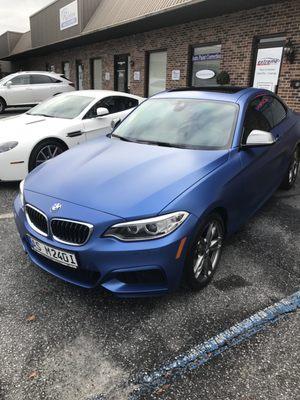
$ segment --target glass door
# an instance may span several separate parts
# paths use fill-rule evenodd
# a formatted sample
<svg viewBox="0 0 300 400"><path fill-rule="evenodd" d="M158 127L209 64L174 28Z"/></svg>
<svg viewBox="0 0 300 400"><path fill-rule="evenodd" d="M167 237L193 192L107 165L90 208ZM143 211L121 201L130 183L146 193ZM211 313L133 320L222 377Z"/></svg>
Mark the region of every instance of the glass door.
<svg viewBox="0 0 300 400"><path fill-rule="evenodd" d="M128 77L129 67L129 59L130 59L129 55L117 55L119 56L115 56L115 90L118 91L122 92L129 93L129 81Z"/></svg>
<svg viewBox="0 0 300 400"><path fill-rule="evenodd" d="M151 96L166 89L167 62L167 52L163 51L155 52L149 54L149 62L148 69L149 73L148 78L148 96Z"/></svg>
<svg viewBox="0 0 300 400"><path fill-rule="evenodd" d="M64 75L67 79L70 79L70 63L68 62L63 62L62 65L62 71Z"/></svg>
<svg viewBox="0 0 300 400"><path fill-rule="evenodd" d="M92 80L92 89L102 90L103 88L103 76L102 59L98 58L99 59L93 59L91 69L92 77L91 82Z"/></svg>
<svg viewBox="0 0 300 400"><path fill-rule="evenodd" d="M83 64L81 60L77 60L76 63L76 71L77 89L79 90L83 90L83 77L84 79L83 71L84 69Z"/></svg>

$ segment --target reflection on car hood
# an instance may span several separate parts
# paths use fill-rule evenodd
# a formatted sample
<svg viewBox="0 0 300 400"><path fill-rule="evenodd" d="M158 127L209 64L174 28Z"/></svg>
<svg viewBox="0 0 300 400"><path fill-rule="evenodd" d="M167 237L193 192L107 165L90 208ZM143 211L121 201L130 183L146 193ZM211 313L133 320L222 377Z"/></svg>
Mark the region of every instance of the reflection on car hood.
<svg viewBox="0 0 300 400"><path fill-rule="evenodd" d="M50 131L54 132L73 125L79 122L75 120L56 118L50 118L39 116L35 116L29 115L25 113L21 115L7 118L0 120L0 141L3 142L3 140L18 140L23 138L26 133L34 134L34 132L41 132L41 130L46 129Z"/></svg>
<svg viewBox="0 0 300 400"><path fill-rule="evenodd" d="M125 218L132 218L136 216L145 216L158 214L162 209L188 188L227 160L228 156L228 150L193 150L172 148L125 142L115 138L111 139L104 137L68 151L60 156L42 165L30 174L26 180L25 189L50 196L56 199L68 201Z"/></svg>

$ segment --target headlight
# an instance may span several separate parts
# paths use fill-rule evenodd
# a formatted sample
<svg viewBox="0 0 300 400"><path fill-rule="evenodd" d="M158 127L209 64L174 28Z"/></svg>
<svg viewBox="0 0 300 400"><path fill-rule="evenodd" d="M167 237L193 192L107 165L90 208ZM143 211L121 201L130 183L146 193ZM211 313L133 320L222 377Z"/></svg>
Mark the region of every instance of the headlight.
<svg viewBox="0 0 300 400"><path fill-rule="evenodd" d="M12 142L8 142L0 144L0 153L3 153L11 150L17 146L18 144L18 142L14 141L10 141Z"/></svg>
<svg viewBox="0 0 300 400"><path fill-rule="evenodd" d="M20 182L19 189L19 193L21 201L22 207L24 207L24 180Z"/></svg>
<svg viewBox="0 0 300 400"><path fill-rule="evenodd" d="M114 237L120 240L125 241L132 241L151 240L163 237L169 234L174 231L186 220L190 213L183 211L173 213L164 215L158 217L135 221L117 224L108 229L104 234L104 237Z"/></svg>

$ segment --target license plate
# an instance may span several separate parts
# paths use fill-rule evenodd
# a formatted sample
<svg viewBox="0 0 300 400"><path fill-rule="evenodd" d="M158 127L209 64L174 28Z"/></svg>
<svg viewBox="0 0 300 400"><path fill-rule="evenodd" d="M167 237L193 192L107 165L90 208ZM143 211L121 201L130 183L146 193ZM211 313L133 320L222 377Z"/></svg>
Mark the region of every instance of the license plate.
<svg viewBox="0 0 300 400"><path fill-rule="evenodd" d="M75 269L78 268L78 265L75 254L67 252L54 248L43 243L28 235L28 236L32 250L44 256L45 257L58 263Z"/></svg>

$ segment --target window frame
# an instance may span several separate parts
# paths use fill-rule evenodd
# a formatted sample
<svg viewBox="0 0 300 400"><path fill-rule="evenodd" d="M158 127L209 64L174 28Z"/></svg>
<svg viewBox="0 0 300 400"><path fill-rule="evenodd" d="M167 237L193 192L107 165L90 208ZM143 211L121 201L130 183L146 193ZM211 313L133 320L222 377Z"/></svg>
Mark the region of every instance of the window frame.
<svg viewBox="0 0 300 400"><path fill-rule="evenodd" d="M117 74L118 68L117 70L117 65L122 59L123 58L126 63L125 72L125 84L126 88L124 93L126 94L130 93L130 89L128 72L131 67L129 65L131 58L131 54L129 53L122 53L118 54L114 54L114 77L113 82L115 91L118 91L118 78Z"/></svg>
<svg viewBox="0 0 300 400"><path fill-rule="evenodd" d="M219 41L209 42L205 42L189 45L188 54L189 59L188 60L187 79L187 83L188 87L192 87L193 75L193 60L192 60L194 53L195 48L205 47L214 46L221 46L221 58L220 63L222 60L222 52L223 44L221 40L217 40ZM220 69L222 70L222 65Z"/></svg>
<svg viewBox="0 0 300 400"><path fill-rule="evenodd" d="M14 77L10 80L7 81L12 83L11 86L24 86L31 85L31 75L27 74L22 74L24 75L19 75ZM29 83L17 84L13 84L13 80L16 79L21 78L24 77L28 77L29 79ZM7 83L6 81L6 83L5 86Z"/></svg>
<svg viewBox="0 0 300 400"><path fill-rule="evenodd" d="M168 49L166 48L159 48L161 49L150 50L145 52L145 85L144 89L145 97L148 98L149 96L149 89L150 69L150 58L151 54L165 52L167 56L166 75L166 88L167 90L167 85L168 65Z"/></svg>
<svg viewBox="0 0 300 400"><path fill-rule="evenodd" d="M113 113L109 113L108 116L113 115L130 110L137 107L139 104L139 103L138 99L132 98L125 95L124 96L120 95L110 95L112 96L107 96L95 102L85 114L82 119L92 119L97 118L97 115L93 117L87 117L88 113L95 107L97 106L97 108L102 107L103 107L100 103L110 98L124 99L130 99L137 102L137 104L135 107L127 108L128 109L118 111Z"/></svg>
<svg viewBox="0 0 300 400"><path fill-rule="evenodd" d="M94 64L95 60L101 60L102 64L102 87L104 83L103 74L103 57L99 56L99 57L90 58L90 88L93 90L95 90L94 79ZM99 90L104 90L102 89L96 89Z"/></svg>
<svg viewBox="0 0 300 400"><path fill-rule="evenodd" d="M261 97L268 96L276 100L281 104L285 111L285 116L280 122L270 128L270 133L284 121L288 116L288 109L286 105L280 100L276 94L262 93L260 94L250 98L248 102L243 116L242 123L242 133L240 137L240 147L242 147L244 143L244 137L245 133L244 124L246 119L247 113L252 102L257 99Z"/></svg>
<svg viewBox="0 0 300 400"><path fill-rule="evenodd" d="M257 35L253 37L252 46L252 55L250 82L250 87L253 87L255 75L257 55L258 55L258 50L262 48L267 48L278 47L282 46L284 49L285 41L287 39L276 41L275 38L285 37L285 39L288 35L284 32L279 32L279 33L263 35ZM282 57L279 73L279 78L278 83L276 87L276 91L274 92L275 96L278 92L278 91L280 84L280 78L282 70L283 63L284 61L284 57ZM260 41L266 39L275 39L273 41L262 43Z"/></svg>
<svg viewBox="0 0 300 400"><path fill-rule="evenodd" d="M69 64L69 73L71 70L71 62L67 60L63 61L62 60L61 66L62 74L67 78L65 79L70 80L71 78L71 73L69 77L69 78L65 75L65 71L64 68L65 64Z"/></svg>
<svg viewBox="0 0 300 400"><path fill-rule="evenodd" d="M76 88L79 92L79 90L84 90L84 63L82 59L78 59L75 61L76 69ZM81 89L79 89L79 73L78 69L81 64L82 68L82 75L83 73L82 82L83 88Z"/></svg>
<svg viewBox="0 0 300 400"><path fill-rule="evenodd" d="M61 83L61 81L59 82L55 82L55 80L58 81L58 79L52 77L44 74L30 74L30 84L33 85L45 85ZM37 76L41 76L46 78L49 79L49 82L38 83L34 83L32 78Z"/></svg>

